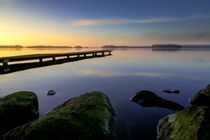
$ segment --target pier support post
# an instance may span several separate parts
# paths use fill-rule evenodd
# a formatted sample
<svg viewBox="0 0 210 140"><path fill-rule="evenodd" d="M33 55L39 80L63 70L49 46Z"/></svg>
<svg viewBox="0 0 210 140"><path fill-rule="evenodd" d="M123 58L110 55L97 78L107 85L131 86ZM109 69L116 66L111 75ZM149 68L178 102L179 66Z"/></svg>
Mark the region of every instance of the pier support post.
<svg viewBox="0 0 210 140"><path fill-rule="evenodd" d="M70 59L70 56L68 54L67 59Z"/></svg>
<svg viewBox="0 0 210 140"><path fill-rule="evenodd" d="M102 52L102 56L106 55L105 54L105 52Z"/></svg>
<svg viewBox="0 0 210 140"><path fill-rule="evenodd" d="M57 61L56 60L55 56L52 57L53 62Z"/></svg>
<svg viewBox="0 0 210 140"><path fill-rule="evenodd" d="M9 59L8 61L8 59L4 59L6 60L3 60L3 68L4 72L9 72L10 70L8 66Z"/></svg>
<svg viewBox="0 0 210 140"><path fill-rule="evenodd" d="M86 54L84 54L84 58L86 58Z"/></svg>
<svg viewBox="0 0 210 140"><path fill-rule="evenodd" d="M109 51L109 55L111 55L111 51Z"/></svg>
<svg viewBox="0 0 210 140"><path fill-rule="evenodd" d="M39 58L39 62L42 63L43 62L43 58Z"/></svg>
<svg viewBox="0 0 210 140"><path fill-rule="evenodd" d="M97 53L95 53L95 56L97 56Z"/></svg>

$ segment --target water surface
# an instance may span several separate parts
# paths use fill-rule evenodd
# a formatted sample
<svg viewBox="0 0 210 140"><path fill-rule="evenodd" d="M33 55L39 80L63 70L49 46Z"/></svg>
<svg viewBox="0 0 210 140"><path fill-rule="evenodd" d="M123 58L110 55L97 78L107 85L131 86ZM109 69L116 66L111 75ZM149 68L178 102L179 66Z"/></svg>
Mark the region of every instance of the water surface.
<svg viewBox="0 0 210 140"><path fill-rule="evenodd" d="M41 116L56 106L71 98L90 91L101 91L107 94L113 103L117 114L117 140L151 140L156 139L156 126L159 119L169 114L174 113L174 111L162 108L152 107L153 108L142 107L128 100L130 97L140 90L149 90L154 91L157 95L167 99L175 101L184 106L189 106L188 99L200 89L210 83L210 50L190 50L168 51L153 51L150 49L129 49L127 50L114 50L111 56L78 61L57 65L26 70L4 75L0 75L0 95L4 96L10 93L23 90L28 90L36 92L38 96ZM8 56L24 54L66 52L79 51L72 49L45 49L41 50L37 49L4 50L0 49L0 56ZM177 89L181 90L181 94L167 94L162 92L163 89ZM53 96L47 96L45 93L49 90L53 90L57 91L57 94Z"/></svg>

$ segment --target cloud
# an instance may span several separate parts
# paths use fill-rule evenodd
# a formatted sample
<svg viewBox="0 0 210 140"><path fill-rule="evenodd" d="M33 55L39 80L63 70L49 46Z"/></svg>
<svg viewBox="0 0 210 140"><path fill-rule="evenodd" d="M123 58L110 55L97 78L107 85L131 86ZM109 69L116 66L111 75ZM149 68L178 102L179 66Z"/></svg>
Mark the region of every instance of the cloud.
<svg viewBox="0 0 210 140"><path fill-rule="evenodd" d="M85 19L83 20L77 20L72 22L73 25L78 26L88 26L101 25L116 24L122 24L128 22L123 20L125 19L103 19L93 20Z"/></svg>
<svg viewBox="0 0 210 140"><path fill-rule="evenodd" d="M111 25L128 24L132 24L139 23L137 24L146 23L154 23L171 22L185 21L188 20L199 19L210 18L210 15L193 15L195 16L190 16L181 18L165 17L154 18L146 19L128 19L122 18L104 19L82 19L70 21L71 24L75 26L94 26L107 25Z"/></svg>
<svg viewBox="0 0 210 140"><path fill-rule="evenodd" d="M187 28L183 33L182 31L176 32L157 32L153 31L149 32L144 32L141 38L147 39L148 38L159 41L164 41L168 42L173 41L177 42L181 41L181 43L188 42L192 43L195 42L195 43L201 41L202 44L202 41L209 42L210 35L210 31L206 26L204 29L200 29L200 31L194 30L196 31L187 31ZM204 30L206 31L203 31Z"/></svg>
<svg viewBox="0 0 210 140"><path fill-rule="evenodd" d="M192 32L188 33L189 38L196 39L209 40L210 36L210 32L208 31L200 31L198 32Z"/></svg>
<svg viewBox="0 0 210 140"><path fill-rule="evenodd" d="M80 20L76 20L72 22L72 25L81 26L88 26L103 25L107 25L122 24L137 23L150 23L165 22L174 21L177 19L169 18L161 18L157 19L153 18L154 19L137 20L125 19L119 18L117 19L98 19L92 20L88 19Z"/></svg>

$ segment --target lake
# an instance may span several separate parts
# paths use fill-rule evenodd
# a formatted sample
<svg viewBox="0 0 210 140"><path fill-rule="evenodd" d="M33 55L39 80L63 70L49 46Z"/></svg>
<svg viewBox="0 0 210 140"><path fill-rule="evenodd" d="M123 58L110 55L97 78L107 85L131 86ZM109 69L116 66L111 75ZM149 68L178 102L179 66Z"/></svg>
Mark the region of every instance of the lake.
<svg viewBox="0 0 210 140"><path fill-rule="evenodd" d="M198 91L210 83L210 49L190 49L171 51L157 51L150 49L119 49L113 51L111 56L89 59L44 67L31 69L3 75L0 75L0 97L17 91L26 90L33 91L37 94L39 99L40 115L42 116L47 112L70 98L92 91L102 91L110 98L116 110L117 116L117 140L156 140L156 127L159 119L167 115L176 112L171 110L157 107L142 107L129 100L135 93L141 90L150 90L154 92L159 96L176 102L186 107L190 105L188 99ZM57 53L79 51L85 51L91 49L82 49L78 50L72 49L0 49L0 57L5 56L42 53ZM179 94L167 94L161 91L165 89L178 89L182 92ZM47 96L46 93L49 90L54 90L58 93L53 96Z"/></svg>

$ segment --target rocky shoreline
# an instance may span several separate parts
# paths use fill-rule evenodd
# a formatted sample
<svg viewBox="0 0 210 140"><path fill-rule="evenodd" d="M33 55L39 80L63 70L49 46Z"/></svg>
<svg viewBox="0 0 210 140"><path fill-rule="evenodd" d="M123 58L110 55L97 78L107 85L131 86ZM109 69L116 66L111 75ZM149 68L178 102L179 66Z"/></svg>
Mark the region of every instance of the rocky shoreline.
<svg viewBox="0 0 210 140"><path fill-rule="evenodd" d="M210 138L210 89L210 85L208 85L208 86L201 90L197 93L189 100L192 105L174 114L169 115L160 120L159 120L157 128L157 140L209 140Z"/></svg>
<svg viewBox="0 0 210 140"><path fill-rule="evenodd" d="M12 128L16 127L20 125L28 122L38 118L39 117L38 106L38 99L35 93L27 91L22 91L20 92L13 93L9 95L8 95L3 98L0 99L0 134L2 134L6 132Z"/></svg>
<svg viewBox="0 0 210 140"><path fill-rule="evenodd" d="M41 118L39 118L39 110L37 97L35 93L28 91L22 91L13 93L0 99L0 140L50 140L52 139L67 140L71 139L76 140L91 140L95 139L106 140L115 140L116 138L115 122L116 114L111 102L105 94L101 92L90 92L70 99L53 109ZM148 90L143 90L136 93L130 100L144 107L160 107L178 111L177 113L171 114L159 120L157 127L157 140L210 140L210 85L208 85L193 96L189 101L193 105L186 108L176 102L165 99Z"/></svg>
<svg viewBox="0 0 210 140"><path fill-rule="evenodd" d="M0 126L1 132L0 139L3 140L50 140L54 139L61 140L67 140L71 139L76 140L91 140L95 139L106 140L115 140L115 112L110 101L107 96L103 93L99 92L92 92L81 95L74 98L70 99L61 105L55 108L40 119L35 117L38 110L38 106L37 98L35 94L31 92L22 91L22 92L13 93L1 99L0 100L0 110L1 116L10 116L11 119L3 118L4 120L0 119L5 125ZM35 113L32 118L26 115L25 118L19 117L17 119L17 114L22 116L26 114L30 111ZM21 109L17 110L11 110L11 108L17 108L17 107ZM8 123L13 123L12 127L11 125L7 126ZM9 122L12 120L18 123ZM6 125L7 130L4 129Z"/></svg>
<svg viewBox="0 0 210 140"><path fill-rule="evenodd" d="M209 140L210 138L210 85L209 85L198 92L192 97L188 100L192 106L186 107L186 108L177 103L173 101L168 100L158 96L154 93L152 91L144 90L138 92L130 99L133 103L134 102L143 107L157 107L164 108L178 111L180 111L174 114L171 114L159 120L157 127L157 140ZM179 89L174 91L179 91L180 93Z"/></svg>

